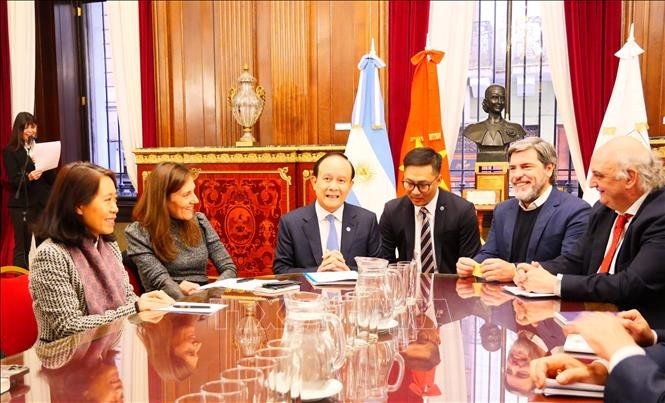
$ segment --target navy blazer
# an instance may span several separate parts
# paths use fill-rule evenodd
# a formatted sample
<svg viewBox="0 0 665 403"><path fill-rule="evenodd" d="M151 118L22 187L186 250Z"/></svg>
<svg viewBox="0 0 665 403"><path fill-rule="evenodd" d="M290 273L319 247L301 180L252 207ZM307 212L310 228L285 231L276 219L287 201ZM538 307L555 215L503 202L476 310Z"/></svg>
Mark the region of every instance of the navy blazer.
<svg viewBox="0 0 665 403"><path fill-rule="evenodd" d="M632 356L623 360L614 368L606 380L604 396L605 402L665 402L665 342L661 342L645 349L647 356Z"/></svg>
<svg viewBox="0 0 665 403"><path fill-rule="evenodd" d="M526 262L550 260L560 255L567 255L572 251L577 241L584 233L586 229L591 208L586 202L579 198L553 188L545 203L541 206L527 246ZM515 225L520 208L518 199L513 198L500 203L495 207L491 228L486 242L479 253L473 259L480 263L489 258L499 258L509 262L511 257L513 237Z"/></svg>
<svg viewBox="0 0 665 403"><path fill-rule="evenodd" d="M665 189L651 191L630 224L618 251L613 275L596 274L604 255L616 215L614 211L599 203L594 206L586 233L579 241L571 253L547 262L541 262L542 266L552 273L562 273L561 294L562 299L607 302L616 304L622 309L638 308L653 327L665 327L665 309L663 303L665 296Z"/></svg>
<svg viewBox="0 0 665 403"><path fill-rule="evenodd" d="M439 193L434 213L434 247L437 267L439 273L456 273L455 265L459 257L466 256L474 256L480 247L480 239L475 208L473 204L450 192L439 189ZM395 248L399 254L399 260L411 260L413 256L415 237L415 214L414 206L408 197L404 196L390 201L386 203L380 222L381 235L382 239L381 256L391 262L396 262Z"/></svg>
<svg viewBox="0 0 665 403"><path fill-rule="evenodd" d="M278 237L273 266L274 273L291 273L316 271L321 263L323 254L318 220L314 204L308 205L289 212L280 218L278 232ZM379 257L381 241L376 216L373 212L360 207L344 203L340 249L347 265L353 270L358 269L354 258L358 256Z"/></svg>

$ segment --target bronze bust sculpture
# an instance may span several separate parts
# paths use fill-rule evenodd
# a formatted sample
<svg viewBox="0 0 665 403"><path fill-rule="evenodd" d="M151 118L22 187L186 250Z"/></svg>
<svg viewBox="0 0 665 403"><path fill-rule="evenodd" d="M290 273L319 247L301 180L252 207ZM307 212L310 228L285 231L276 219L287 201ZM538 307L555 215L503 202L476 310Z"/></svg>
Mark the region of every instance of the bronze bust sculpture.
<svg viewBox="0 0 665 403"><path fill-rule="evenodd" d="M521 125L507 121L502 116L502 112L505 106L505 88L497 84L493 84L488 87L485 92L485 97L482 102L483 110L489 114L488 118L484 121L467 126L463 131L463 135L477 144L478 148L477 162L506 162L506 153L509 143L524 138L526 133Z"/></svg>

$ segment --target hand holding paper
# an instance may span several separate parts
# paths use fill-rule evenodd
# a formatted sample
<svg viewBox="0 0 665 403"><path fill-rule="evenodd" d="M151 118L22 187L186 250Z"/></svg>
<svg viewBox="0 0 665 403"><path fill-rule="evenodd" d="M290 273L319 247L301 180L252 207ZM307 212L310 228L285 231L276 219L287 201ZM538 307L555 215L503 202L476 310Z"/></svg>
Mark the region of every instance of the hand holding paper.
<svg viewBox="0 0 665 403"><path fill-rule="evenodd" d="M32 158L35 164L35 169L41 171L45 171L56 168L59 163L61 151L61 141L53 141L55 142L36 143L33 148L32 154Z"/></svg>

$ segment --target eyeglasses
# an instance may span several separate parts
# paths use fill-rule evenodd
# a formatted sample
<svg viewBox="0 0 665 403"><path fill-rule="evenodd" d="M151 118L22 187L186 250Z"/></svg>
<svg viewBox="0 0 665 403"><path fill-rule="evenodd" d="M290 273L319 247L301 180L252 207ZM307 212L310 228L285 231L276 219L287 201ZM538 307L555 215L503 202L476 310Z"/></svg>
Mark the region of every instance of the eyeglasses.
<svg viewBox="0 0 665 403"><path fill-rule="evenodd" d="M428 183L426 182L416 183L406 180L402 180L402 184L404 188L407 192L413 191L413 190L416 186L421 193L425 193L429 191L432 184L438 180L439 178L437 177L432 181Z"/></svg>

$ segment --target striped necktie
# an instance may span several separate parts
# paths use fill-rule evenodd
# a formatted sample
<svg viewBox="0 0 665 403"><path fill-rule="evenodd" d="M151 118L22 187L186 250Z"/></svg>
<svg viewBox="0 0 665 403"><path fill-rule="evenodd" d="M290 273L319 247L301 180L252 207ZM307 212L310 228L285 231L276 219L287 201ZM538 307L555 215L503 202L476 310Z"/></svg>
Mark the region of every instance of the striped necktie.
<svg viewBox="0 0 665 403"><path fill-rule="evenodd" d="M429 212L425 207L421 207L420 211L421 217L421 223L420 244L421 248L420 252L421 266L422 272L426 274L434 272L434 260L432 236L428 218Z"/></svg>

